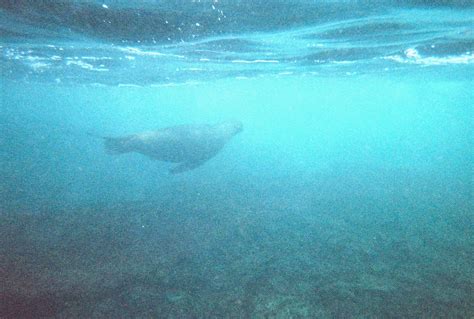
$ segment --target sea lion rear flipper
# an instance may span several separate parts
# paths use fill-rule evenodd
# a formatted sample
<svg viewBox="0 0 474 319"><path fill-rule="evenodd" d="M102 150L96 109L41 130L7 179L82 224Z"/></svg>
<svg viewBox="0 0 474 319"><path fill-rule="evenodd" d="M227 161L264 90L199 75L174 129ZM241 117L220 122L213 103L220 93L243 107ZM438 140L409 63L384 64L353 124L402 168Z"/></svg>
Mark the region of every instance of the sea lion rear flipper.
<svg viewBox="0 0 474 319"><path fill-rule="evenodd" d="M169 170L170 174L176 174L184 172L190 170L194 169L199 166L203 164L206 161L204 160L205 161L186 162L184 162L174 167Z"/></svg>
<svg viewBox="0 0 474 319"><path fill-rule="evenodd" d="M130 138L129 136L123 137L113 137L103 136L95 133L89 132L86 133L86 134L93 137L103 139L105 148L107 154L115 155L130 152L129 146Z"/></svg>
<svg viewBox="0 0 474 319"><path fill-rule="evenodd" d="M131 140L127 137L116 137L118 138L110 137L103 137L104 141L105 148L108 155L109 154L113 155L120 154L130 152L129 145L129 140Z"/></svg>

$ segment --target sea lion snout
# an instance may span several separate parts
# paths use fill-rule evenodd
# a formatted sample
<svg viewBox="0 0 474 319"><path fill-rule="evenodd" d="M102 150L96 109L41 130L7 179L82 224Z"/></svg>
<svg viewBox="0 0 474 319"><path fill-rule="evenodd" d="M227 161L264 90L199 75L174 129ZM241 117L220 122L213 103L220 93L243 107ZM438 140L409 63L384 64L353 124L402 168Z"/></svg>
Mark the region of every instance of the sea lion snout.
<svg viewBox="0 0 474 319"><path fill-rule="evenodd" d="M232 135L235 135L243 131L243 125L241 121L235 120L231 120L233 121L227 121L223 123L222 124L223 127L228 131L232 132Z"/></svg>
<svg viewBox="0 0 474 319"><path fill-rule="evenodd" d="M239 133L243 131L243 126L242 122L238 121L237 120L234 124L236 125L234 125L235 129L235 134Z"/></svg>

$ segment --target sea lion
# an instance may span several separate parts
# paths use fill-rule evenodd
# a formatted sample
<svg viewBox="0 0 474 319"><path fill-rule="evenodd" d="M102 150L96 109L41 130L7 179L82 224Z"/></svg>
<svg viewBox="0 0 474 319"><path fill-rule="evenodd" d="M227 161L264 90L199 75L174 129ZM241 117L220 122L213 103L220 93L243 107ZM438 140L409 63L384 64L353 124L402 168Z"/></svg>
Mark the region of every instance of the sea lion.
<svg viewBox="0 0 474 319"><path fill-rule="evenodd" d="M148 131L121 137L103 137L107 153L112 154L121 154L131 152L137 152L156 160L176 163L180 164L169 170L171 174L175 174L194 169L216 155L233 136L242 131L243 127L241 121L228 121L213 125L182 125L164 128L154 131Z"/></svg>

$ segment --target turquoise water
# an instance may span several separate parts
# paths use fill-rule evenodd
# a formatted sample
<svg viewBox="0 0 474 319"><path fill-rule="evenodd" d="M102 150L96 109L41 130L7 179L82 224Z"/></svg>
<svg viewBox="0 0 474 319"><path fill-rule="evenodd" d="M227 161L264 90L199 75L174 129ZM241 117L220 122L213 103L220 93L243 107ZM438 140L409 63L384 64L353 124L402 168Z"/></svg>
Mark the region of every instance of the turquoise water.
<svg viewBox="0 0 474 319"><path fill-rule="evenodd" d="M185 1L178 3L107 1L6 1L0 4L1 59L0 218L0 267L1 285L0 318L469 318L474 316L473 281L473 116L474 10L468 1L410 2L259 2ZM99 136L119 136L183 124L216 123L230 119L241 120L244 128L216 156L194 170L175 175L167 173L172 164L153 160L137 153L108 155Z"/></svg>

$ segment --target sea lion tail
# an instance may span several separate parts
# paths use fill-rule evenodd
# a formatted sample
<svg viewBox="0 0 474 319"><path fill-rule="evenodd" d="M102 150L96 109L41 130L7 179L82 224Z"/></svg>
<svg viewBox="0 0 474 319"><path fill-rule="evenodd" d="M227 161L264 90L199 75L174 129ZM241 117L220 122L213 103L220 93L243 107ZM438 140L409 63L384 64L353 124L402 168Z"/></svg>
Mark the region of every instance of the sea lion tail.
<svg viewBox="0 0 474 319"><path fill-rule="evenodd" d="M107 154L115 155L129 152L126 141L124 138L103 137L104 141L104 143Z"/></svg>
<svg viewBox="0 0 474 319"><path fill-rule="evenodd" d="M107 138L103 136L92 132L86 132L86 134L92 137L97 138L104 139Z"/></svg>
<svg viewBox="0 0 474 319"><path fill-rule="evenodd" d="M94 133L88 132L87 133L88 135L97 138L103 139L105 148L107 154L115 155L125 153L130 151L126 148L126 144L124 138L118 137L112 137L102 136Z"/></svg>

